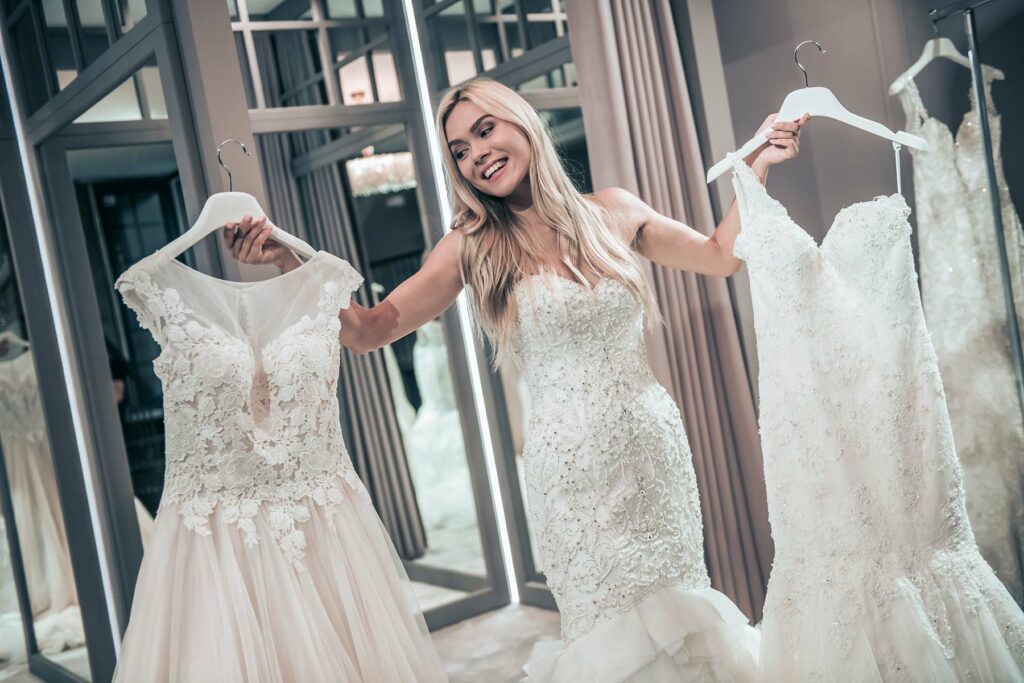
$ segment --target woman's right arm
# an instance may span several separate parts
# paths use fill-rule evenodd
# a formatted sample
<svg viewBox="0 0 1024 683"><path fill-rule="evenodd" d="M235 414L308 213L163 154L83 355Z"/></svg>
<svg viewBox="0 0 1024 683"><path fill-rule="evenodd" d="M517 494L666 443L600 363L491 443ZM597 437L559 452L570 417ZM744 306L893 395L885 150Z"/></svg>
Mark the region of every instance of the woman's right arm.
<svg viewBox="0 0 1024 683"><path fill-rule="evenodd" d="M441 239L431 252L420 270L397 286L385 299L375 306L367 308L353 302L339 313L341 324L339 335L341 343L353 352L364 353L377 349L405 336L441 314L454 302L463 287L458 264L460 233L450 232ZM224 239L234 258L244 263L255 264L277 264L285 273L301 263L291 251L269 238L271 230L263 219L253 220L247 216L239 224L226 227Z"/></svg>

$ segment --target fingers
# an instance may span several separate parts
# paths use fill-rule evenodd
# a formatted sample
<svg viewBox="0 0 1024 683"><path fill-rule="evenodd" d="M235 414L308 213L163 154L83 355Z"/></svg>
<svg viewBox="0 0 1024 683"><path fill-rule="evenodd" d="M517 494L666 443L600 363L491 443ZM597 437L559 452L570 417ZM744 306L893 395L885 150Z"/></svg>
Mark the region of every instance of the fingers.
<svg viewBox="0 0 1024 683"><path fill-rule="evenodd" d="M259 233L255 240L253 242L251 251L261 260L263 256L263 249L264 245L270 237L273 229L266 225Z"/></svg>
<svg viewBox="0 0 1024 683"><path fill-rule="evenodd" d="M251 227L245 235L239 249L241 260L246 263L258 263L259 251L254 252L253 247L255 240L262 231L266 224L266 217L261 217L260 219L250 222Z"/></svg>
<svg viewBox="0 0 1024 683"><path fill-rule="evenodd" d="M791 138L771 139L771 144L775 147L782 150L786 153L787 158L792 158L798 155L799 151L799 142L797 138L793 137Z"/></svg>

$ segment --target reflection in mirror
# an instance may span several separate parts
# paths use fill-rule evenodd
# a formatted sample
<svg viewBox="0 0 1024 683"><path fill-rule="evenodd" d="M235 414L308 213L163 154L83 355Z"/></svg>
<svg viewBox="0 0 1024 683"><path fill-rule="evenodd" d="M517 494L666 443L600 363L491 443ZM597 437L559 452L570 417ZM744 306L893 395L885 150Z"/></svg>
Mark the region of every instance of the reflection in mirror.
<svg viewBox="0 0 1024 683"><path fill-rule="evenodd" d="M979 549L1018 602L1024 606L1024 433L1014 357L1022 350L1011 345L1007 327L1007 294L1000 267L1001 257L987 161L995 163L1002 230L1013 292L1012 308L1019 319L1024 318L1024 236L1003 169L1003 123L998 112L1005 97L1012 107L1014 89L1008 86L1008 74L998 67L999 51L983 50L982 89L993 146L987 149L982 137L980 107L974 96L961 22L948 21L942 28L954 45L943 53L953 57L936 57L898 77L889 90L898 98L906 117L906 130L926 139L930 149L912 152L916 231L920 262L919 275L926 320L938 358L958 455L963 466L967 508ZM910 51L916 58L923 48L914 45Z"/></svg>
<svg viewBox="0 0 1024 683"><path fill-rule="evenodd" d="M450 363L451 333L442 320L436 320L375 354L357 356L342 354L340 400L344 432L353 463L364 482L402 560L424 611L457 600L486 587L488 579L462 427L462 417L456 399L458 380ZM311 244L340 254L365 276L370 297L378 301L420 268L427 248L416 191L415 159L409 151L405 127L400 125L257 135L258 156L268 188L269 212L279 225L304 236Z"/></svg>
<svg viewBox="0 0 1024 683"><path fill-rule="evenodd" d="M450 591L470 591L477 584L435 570L439 569L482 578L486 573L459 411L456 400L446 332L441 319L429 322L417 331L383 349L389 371L392 397L426 537L426 551L407 568L417 587L424 610L459 595ZM378 301L420 268L426 248L415 190L416 180L413 156L408 150L405 130L389 136L382 132L378 139L344 162L354 216L354 231L366 254L366 276Z"/></svg>
<svg viewBox="0 0 1024 683"><path fill-rule="evenodd" d="M25 324L5 226L0 224L0 444L8 485L36 643L40 652L83 678L89 678L89 662L52 456L43 414L32 346ZM25 649L6 535L1 541L0 585L0 659L13 662L25 658Z"/></svg>
<svg viewBox="0 0 1024 683"><path fill-rule="evenodd" d="M187 227L177 168L171 142L69 150L67 156L87 245L93 283L99 304L114 390L113 396L118 406L136 501L136 508L144 548L162 494L164 468L162 389L152 365L160 350L150 334L140 327L133 313L120 302L112 285L120 273L171 240Z"/></svg>

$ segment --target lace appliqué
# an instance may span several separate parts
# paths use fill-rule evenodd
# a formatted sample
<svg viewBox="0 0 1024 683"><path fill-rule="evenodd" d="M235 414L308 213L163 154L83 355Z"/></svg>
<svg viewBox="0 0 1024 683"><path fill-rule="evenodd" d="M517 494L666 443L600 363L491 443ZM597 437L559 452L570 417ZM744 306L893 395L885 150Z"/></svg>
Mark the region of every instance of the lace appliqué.
<svg viewBox="0 0 1024 683"><path fill-rule="evenodd" d="M840 210L820 247L765 190L751 169L737 160L734 178L743 227L733 250L749 266L760 369L760 426L775 556L764 613L763 632L771 642L784 643L785 652L770 652L769 658L788 661L803 680L835 680L844 660L896 607L911 612L923 637L933 637L948 653L954 642L946 611L950 595L962 606L981 605L998 612L1003 605L997 581L977 552L964 507L963 474L955 451L935 352L922 315L910 241L909 209L899 194L859 203ZM881 677L900 682L912 668L891 659ZM1020 619L1005 621L1009 642L1024 643Z"/></svg>
<svg viewBox="0 0 1024 683"><path fill-rule="evenodd" d="M309 520L309 504L328 507L341 502L349 491L370 499L349 461L341 433L336 393L340 350L338 309L348 306L351 291L363 280L351 267L324 283L316 314L303 316L257 352L248 343L198 319L175 288L158 286L142 261L123 275L115 285L144 328L160 342L161 352L153 364L164 390L166 469L162 502L176 504L187 528L201 535L210 535L210 517L219 512L224 522L238 527L250 548L258 544L261 508L277 543L295 567L301 570L307 541L299 525ZM339 484L339 478L347 484L347 493Z"/></svg>
<svg viewBox="0 0 1024 683"><path fill-rule="evenodd" d="M702 523L691 453L676 404L651 374L644 349L642 307L622 284L606 278L592 288L553 276L535 276L518 284L519 330L513 347L523 368L532 403L524 453L529 515L537 536L543 569L561 612L563 638L570 641L590 631L595 625L625 611L662 587L702 588L710 585L703 559Z"/></svg>

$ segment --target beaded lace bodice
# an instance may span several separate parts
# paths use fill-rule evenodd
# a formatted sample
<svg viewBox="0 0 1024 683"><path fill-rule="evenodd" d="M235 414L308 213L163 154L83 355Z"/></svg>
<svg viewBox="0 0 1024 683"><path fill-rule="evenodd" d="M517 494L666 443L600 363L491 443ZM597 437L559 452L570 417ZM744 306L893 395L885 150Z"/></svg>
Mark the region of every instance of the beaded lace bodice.
<svg viewBox="0 0 1024 683"><path fill-rule="evenodd" d="M613 279L601 279L592 289L550 273L526 278L517 285L518 328L513 351L521 365L532 405L524 449L526 485L532 529L537 538L543 569L561 612L563 639L574 640L601 621L622 612L663 586L708 587L709 581L703 559L702 523L692 459L677 406L651 374L644 349L642 307L625 286Z"/></svg>
<svg viewBox="0 0 1024 683"><path fill-rule="evenodd" d="M248 545L259 542L254 517L263 509L286 556L301 567L306 539L297 525L309 518L307 503L327 506L340 501L348 489L364 496L366 492L353 469L342 439L336 393L340 351L338 310L345 307L363 278L346 262L322 251L297 269L273 279L254 283L234 283L207 276L158 251L127 270L115 283L125 302L162 347L154 368L163 385L166 452L165 484L161 505L174 504L188 527L199 534L210 534L209 517L218 510L243 532Z"/></svg>

